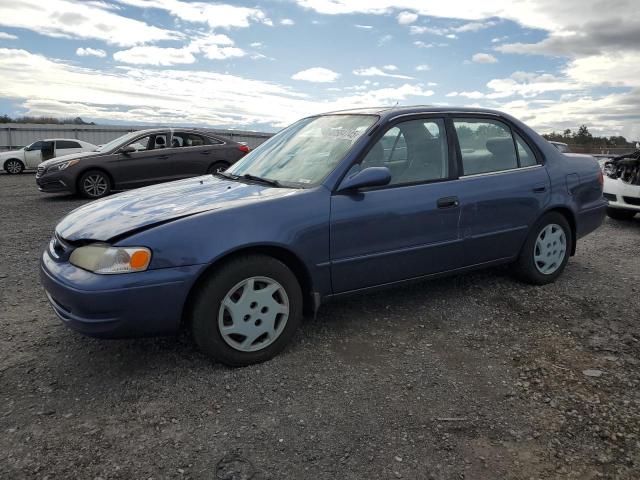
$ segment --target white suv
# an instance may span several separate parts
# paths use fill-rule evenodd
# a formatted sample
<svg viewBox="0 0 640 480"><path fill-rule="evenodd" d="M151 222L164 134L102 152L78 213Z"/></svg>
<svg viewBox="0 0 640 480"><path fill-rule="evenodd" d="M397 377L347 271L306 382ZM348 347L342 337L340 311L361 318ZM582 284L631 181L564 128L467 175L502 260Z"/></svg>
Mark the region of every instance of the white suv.
<svg viewBox="0 0 640 480"><path fill-rule="evenodd" d="M0 153L0 168L11 174L19 174L25 169L35 169L43 161L53 158L75 153L97 150L97 146L86 142L75 139L46 139L37 141L21 149L17 150Z"/></svg>
<svg viewBox="0 0 640 480"><path fill-rule="evenodd" d="M640 212L640 149L630 154L614 158L605 162L604 167L604 183L603 194L608 203L607 214L612 218L622 220L630 220L635 214Z"/></svg>

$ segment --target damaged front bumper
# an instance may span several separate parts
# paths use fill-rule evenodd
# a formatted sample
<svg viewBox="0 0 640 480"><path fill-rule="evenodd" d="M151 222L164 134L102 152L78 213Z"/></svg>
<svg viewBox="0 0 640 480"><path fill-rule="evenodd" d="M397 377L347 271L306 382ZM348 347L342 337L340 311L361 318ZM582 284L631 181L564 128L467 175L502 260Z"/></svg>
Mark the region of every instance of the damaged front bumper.
<svg viewBox="0 0 640 480"><path fill-rule="evenodd" d="M608 203L608 207L640 211L640 149L630 154L614 158L605 162L604 167L605 180L604 185L603 194Z"/></svg>

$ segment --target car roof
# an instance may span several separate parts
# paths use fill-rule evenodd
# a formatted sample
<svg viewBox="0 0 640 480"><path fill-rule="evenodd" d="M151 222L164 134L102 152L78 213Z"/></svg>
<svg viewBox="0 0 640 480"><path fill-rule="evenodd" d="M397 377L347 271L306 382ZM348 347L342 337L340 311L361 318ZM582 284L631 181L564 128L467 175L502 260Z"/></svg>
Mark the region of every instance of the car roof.
<svg viewBox="0 0 640 480"><path fill-rule="evenodd" d="M75 138L46 138L38 141L63 141L61 140L67 141L71 141L85 143L89 143L84 140L80 140Z"/></svg>
<svg viewBox="0 0 640 480"><path fill-rule="evenodd" d="M463 114L467 113L495 115L500 116L506 116L504 113L496 110L480 108L444 106L419 105L413 106L398 106L376 107L367 107L343 110L328 112L322 115L345 114L376 115L389 119L398 116L416 114L441 113L458 113Z"/></svg>
<svg viewBox="0 0 640 480"><path fill-rule="evenodd" d="M216 138L221 139L228 143L238 143L230 139L223 134L218 133L209 129L204 128L190 127L163 127L157 128L136 130L128 133L133 133L145 135L170 131L172 135L174 131L178 131L196 133L203 135Z"/></svg>

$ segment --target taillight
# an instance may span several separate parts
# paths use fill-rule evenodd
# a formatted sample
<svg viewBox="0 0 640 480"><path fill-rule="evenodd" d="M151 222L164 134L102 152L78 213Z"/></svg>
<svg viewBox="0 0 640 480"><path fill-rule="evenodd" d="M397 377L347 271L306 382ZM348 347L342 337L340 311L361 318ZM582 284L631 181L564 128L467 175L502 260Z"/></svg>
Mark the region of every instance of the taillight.
<svg viewBox="0 0 640 480"><path fill-rule="evenodd" d="M598 181L601 187L603 187L604 183L604 178L602 170L601 169L598 173Z"/></svg>
<svg viewBox="0 0 640 480"><path fill-rule="evenodd" d="M247 145L239 145L238 148L241 151L246 154L247 153L249 153L250 149Z"/></svg>

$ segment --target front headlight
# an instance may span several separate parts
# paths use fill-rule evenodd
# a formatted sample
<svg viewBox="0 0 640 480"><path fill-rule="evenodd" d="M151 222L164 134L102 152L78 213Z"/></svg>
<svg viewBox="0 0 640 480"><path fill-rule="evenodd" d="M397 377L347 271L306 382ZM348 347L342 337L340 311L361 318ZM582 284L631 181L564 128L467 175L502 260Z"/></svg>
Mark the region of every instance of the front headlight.
<svg viewBox="0 0 640 480"><path fill-rule="evenodd" d="M69 260L71 264L83 269L99 274L112 274L129 273L143 271L147 269L151 259L151 252L148 248L142 247L113 247L107 244L92 244L77 248L72 253Z"/></svg>
<svg viewBox="0 0 640 480"><path fill-rule="evenodd" d="M64 162L50 166L47 170L49 172L61 171L65 169L78 163L81 160L75 159L77 160L72 160Z"/></svg>

